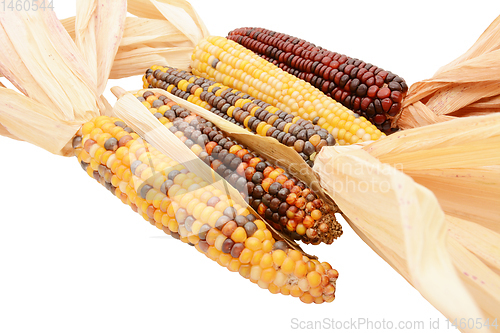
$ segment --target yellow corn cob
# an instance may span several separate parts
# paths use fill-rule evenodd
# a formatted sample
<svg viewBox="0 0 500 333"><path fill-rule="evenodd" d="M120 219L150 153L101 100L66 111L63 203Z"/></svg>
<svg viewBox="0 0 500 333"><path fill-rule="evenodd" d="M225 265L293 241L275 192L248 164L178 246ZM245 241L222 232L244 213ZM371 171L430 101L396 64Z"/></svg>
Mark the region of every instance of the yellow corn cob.
<svg viewBox="0 0 500 333"><path fill-rule="evenodd" d="M196 249L232 272L238 272L244 277L273 293L280 293L300 298L305 303L320 303L333 301L336 281L338 274L329 264L309 259L298 251L290 248L282 241L276 241L264 223L251 214L247 209L236 204L222 192L187 170L181 165L165 156L145 142L123 122L116 118L100 116L85 124L72 142L80 164L85 171L153 225L183 242L194 245Z"/></svg>
<svg viewBox="0 0 500 333"><path fill-rule="evenodd" d="M309 83L290 74L265 60L239 44L235 42L222 37L210 36L199 42L192 55L192 73L201 76L239 90L289 113L311 121L328 130L337 140L341 144L351 144L364 141L375 140L385 135L371 123L363 117L356 118L355 113L334 100L328 97Z"/></svg>

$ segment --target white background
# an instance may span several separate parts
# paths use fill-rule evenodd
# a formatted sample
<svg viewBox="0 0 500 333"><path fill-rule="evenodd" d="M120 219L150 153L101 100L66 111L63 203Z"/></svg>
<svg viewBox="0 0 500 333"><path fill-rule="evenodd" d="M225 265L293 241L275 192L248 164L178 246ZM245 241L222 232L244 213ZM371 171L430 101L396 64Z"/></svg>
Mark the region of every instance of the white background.
<svg viewBox="0 0 500 333"><path fill-rule="evenodd" d="M362 318L374 321L425 321L425 330L398 330L402 332L429 332L429 319L439 320L440 329L435 332L448 332L446 319L386 263L381 259L344 223L344 235L331 246L303 246L305 250L332 264L340 273L335 301L330 304L306 305L290 296L273 295L206 258L193 248L168 237L145 221L83 172L75 159L54 156L32 145L0 137L0 332L148 332L251 332L292 331L291 318L303 321L331 318L341 321ZM411 1L251 1L193 1L191 1L212 34L224 36L232 29L244 26L260 26L306 39L321 46L370 62L404 77L409 84L431 77L437 69L465 52L500 12L499 1ZM54 0L54 7L59 19L75 14L75 1ZM142 84L139 76L125 80L109 82L109 88L118 84L127 89L139 89ZM111 102L116 101L110 93L105 93ZM359 329L352 331L367 332L372 330Z"/></svg>

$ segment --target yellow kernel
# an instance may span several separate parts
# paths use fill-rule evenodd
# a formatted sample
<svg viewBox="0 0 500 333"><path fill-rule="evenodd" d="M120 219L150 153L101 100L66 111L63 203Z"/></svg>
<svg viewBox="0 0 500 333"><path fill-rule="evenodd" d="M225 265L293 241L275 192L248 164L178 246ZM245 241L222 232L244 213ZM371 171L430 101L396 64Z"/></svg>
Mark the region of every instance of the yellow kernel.
<svg viewBox="0 0 500 333"><path fill-rule="evenodd" d="M263 282L267 283L271 283L274 279L276 276L276 271L274 268L270 267L262 270L261 276L260 278Z"/></svg>
<svg viewBox="0 0 500 333"><path fill-rule="evenodd" d="M300 299L303 303L310 304L314 301L314 298L308 293L304 293L300 298Z"/></svg>
<svg viewBox="0 0 500 333"><path fill-rule="evenodd" d="M222 213L218 211L213 211L210 216L207 221L207 222L211 227L215 227L215 224L218 219L223 215Z"/></svg>
<svg viewBox="0 0 500 333"><path fill-rule="evenodd" d="M300 223L301 224L298 224L295 231L300 235L304 235L306 232L306 226L305 228L304 224Z"/></svg>
<svg viewBox="0 0 500 333"><path fill-rule="evenodd" d="M239 227L231 234L231 238L234 242L238 243L239 242L245 242L247 238L247 235L245 230L243 227Z"/></svg>
<svg viewBox="0 0 500 333"><path fill-rule="evenodd" d="M214 207L208 206L202 211L200 218L200 220L204 222L208 222L209 219L211 215L214 211L216 209L212 208Z"/></svg>
<svg viewBox="0 0 500 333"><path fill-rule="evenodd" d="M250 279L254 282L255 282L259 281L262 273L262 268L259 266L252 266L250 274Z"/></svg>
<svg viewBox="0 0 500 333"><path fill-rule="evenodd" d="M285 275L281 270L279 271L278 271L273 282L276 286L281 287L286 283L288 279L287 275Z"/></svg>
<svg viewBox="0 0 500 333"><path fill-rule="evenodd" d="M308 269L307 268L307 264L303 261L297 261L295 266L294 275L300 278L304 277L307 273Z"/></svg>
<svg viewBox="0 0 500 333"><path fill-rule="evenodd" d="M281 266L286 258L286 253L282 250L274 250L272 254L273 261L276 266Z"/></svg>
<svg viewBox="0 0 500 333"><path fill-rule="evenodd" d="M298 285L301 290L305 292L307 292L310 288L310 286L306 278L303 278L299 280Z"/></svg>
<svg viewBox="0 0 500 333"><path fill-rule="evenodd" d="M167 214L163 214L162 219L161 221L163 226L168 227L168 226L170 219L168 215Z"/></svg>
<svg viewBox="0 0 500 333"><path fill-rule="evenodd" d="M259 265L262 258L264 254L265 253L261 250L257 251L255 251L251 261L252 266L253 265Z"/></svg>
<svg viewBox="0 0 500 333"><path fill-rule="evenodd" d="M273 241L267 240L266 240L261 244L263 244L262 249L266 253L271 251L273 247Z"/></svg>
<svg viewBox="0 0 500 333"><path fill-rule="evenodd" d="M167 228L172 232L177 232L178 230L178 224L175 219L171 218L172 219L169 219Z"/></svg>
<svg viewBox="0 0 500 333"><path fill-rule="evenodd" d="M298 285L295 285L290 288L290 295L292 295L294 297L301 297L303 295L303 291L300 289Z"/></svg>
<svg viewBox="0 0 500 333"><path fill-rule="evenodd" d="M257 251L262 249L262 242L257 238L252 236L252 237L247 238L245 242L245 247L251 250L252 251Z"/></svg>
<svg viewBox="0 0 500 333"><path fill-rule="evenodd" d="M200 219L202 213L206 206L206 204L202 202L200 202L194 209L192 214L195 219Z"/></svg>
<svg viewBox="0 0 500 333"><path fill-rule="evenodd" d="M280 293L284 295L290 295L290 290L287 285L285 285L280 288Z"/></svg>
<svg viewBox="0 0 500 333"><path fill-rule="evenodd" d="M281 269L284 274L290 274L294 272L295 268L295 262L293 259L289 258L285 258L281 266Z"/></svg>
<svg viewBox="0 0 500 333"><path fill-rule="evenodd" d="M265 223L261 220L257 220L253 221L255 225L257 226L259 230L263 230L268 228L266 227Z"/></svg>
<svg viewBox="0 0 500 333"><path fill-rule="evenodd" d="M221 235L222 235L221 231L215 228L211 228L206 235L206 242L210 245L214 245L216 241L217 238ZM219 248L218 248L219 250L221 249Z"/></svg>
<svg viewBox="0 0 500 333"><path fill-rule="evenodd" d="M272 255L268 253L264 253L264 254L261 259L260 264L260 265L263 269L266 268L272 267L273 263L273 259Z"/></svg>
<svg viewBox="0 0 500 333"><path fill-rule="evenodd" d="M224 241L228 238L221 233L217 236L217 237L214 242L214 246L219 250L222 250L222 246L224 242Z"/></svg>
<svg viewBox="0 0 500 333"><path fill-rule="evenodd" d="M263 231L265 235L265 239L269 240L273 239L272 233L267 229L264 229Z"/></svg>
<svg viewBox="0 0 500 333"><path fill-rule="evenodd" d="M245 248L241 253L239 257L239 259L242 264L246 264L250 263L252 258L253 258L253 251L247 248Z"/></svg>
<svg viewBox="0 0 500 333"><path fill-rule="evenodd" d="M238 272L240 267L241 267L241 264L239 260L235 258L233 258L230 262L227 268L232 272Z"/></svg>
<svg viewBox="0 0 500 333"><path fill-rule="evenodd" d="M314 271L307 273L307 280L312 288L318 287L321 283L322 279L322 277L319 272Z"/></svg>
<svg viewBox="0 0 500 333"><path fill-rule="evenodd" d="M187 212L188 212L191 216L195 208L200 202L199 200L195 198L190 201L186 207Z"/></svg>
<svg viewBox="0 0 500 333"><path fill-rule="evenodd" d="M229 254L222 253L217 260L217 261L221 266L226 267L227 267L232 259L231 255Z"/></svg>
<svg viewBox="0 0 500 333"><path fill-rule="evenodd" d="M212 246L211 245L207 251L207 255L210 259L215 260L223 253L214 247Z"/></svg>
<svg viewBox="0 0 500 333"><path fill-rule="evenodd" d="M274 283L270 283L268 287L268 290L273 294L277 294L279 291L279 287L277 287Z"/></svg>
<svg viewBox="0 0 500 333"><path fill-rule="evenodd" d="M251 266L249 265L241 265L239 270L239 274L246 279L248 279L250 278Z"/></svg>
<svg viewBox="0 0 500 333"><path fill-rule="evenodd" d="M258 241L264 242L262 241L266 240L265 234L263 230L257 230L253 235L252 237L254 237L258 239L260 240Z"/></svg>
<svg viewBox="0 0 500 333"><path fill-rule="evenodd" d="M288 257L293 260L296 261L302 260L303 255L298 251L296 250L290 250L288 253Z"/></svg>
<svg viewBox="0 0 500 333"><path fill-rule="evenodd" d="M82 133L83 135L87 135L90 134L95 127L95 125L92 121L85 123L82 127Z"/></svg>
<svg viewBox="0 0 500 333"><path fill-rule="evenodd" d="M200 229L203 224L199 221L198 220L194 222L192 226L192 234L196 234L195 235L199 234Z"/></svg>

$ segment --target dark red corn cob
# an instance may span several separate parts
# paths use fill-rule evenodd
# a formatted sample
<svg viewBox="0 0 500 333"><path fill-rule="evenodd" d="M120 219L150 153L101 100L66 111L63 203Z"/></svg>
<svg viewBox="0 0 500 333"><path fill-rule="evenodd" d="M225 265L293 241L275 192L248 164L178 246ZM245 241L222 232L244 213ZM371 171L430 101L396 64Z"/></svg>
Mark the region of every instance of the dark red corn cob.
<svg viewBox="0 0 500 333"><path fill-rule="evenodd" d="M310 83L337 101L367 119L374 124L382 131L389 134L397 130L395 121L401 110L401 103L408 89L406 82L400 77L390 72L366 62L324 49L311 43L295 37L261 28L246 27L234 30L229 33L227 38L232 40L251 50L268 61L293 75Z"/></svg>
<svg viewBox="0 0 500 333"><path fill-rule="evenodd" d="M167 98L155 99L150 110L159 120L201 159L238 190L251 206L276 229L290 236L294 239L299 239L306 243L318 244L322 242L329 244L343 233L341 227L335 218L334 211L313 193L304 183L289 175L282 169L265 160L228 137L210 122L203 118L188 111ZM138 99L143 101L155 95L147 91Z"/></svg>

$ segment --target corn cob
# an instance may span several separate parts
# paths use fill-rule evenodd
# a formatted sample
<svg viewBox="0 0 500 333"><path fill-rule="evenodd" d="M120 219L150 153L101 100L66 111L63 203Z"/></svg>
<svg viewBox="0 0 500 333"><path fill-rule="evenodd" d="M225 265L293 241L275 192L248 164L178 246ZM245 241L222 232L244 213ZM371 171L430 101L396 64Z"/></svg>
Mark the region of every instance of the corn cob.
<svg viewBox="0 0 500 333"><path fill-rule="evenodd" d="M263 59L244 47L235 42L222 37L211 36L204 39L198 43L192 55L192 73L201 76L239 90L295 116L316 122L321 127L328 130L340 144L352 144L365 141L376 140L384 134L368 121L326 95L309 83L299 79Z"/></svg>
<svg viewBox="0 0 500 333"><path fill-rule="evenodd" d="M306 243L318 244L322 242L329 244L342 234L341 226L335 219L334 212L303 183L294 177L290 177L283 169L275 166L227 136L210 122L199 116L186 110L164 96L156 94L150 91L142 91L135 95L159 120L202 160L237 189L250 205L276 229L285 233L294 239L300 239Z"/></svg>
<svg viewBox="0 0 500 333"><path fill-rule="evenodd" d="M251 28L247 27L234 30L229 33L227 38L236 42L253 51L266 60L271 62L280 68L308 82L356 113L365 117L388 135L397 130L397 125L391 126L392 119L399 114L401 107L401 102L408 89L405 81L400 77L388 71L358 59L324 49L306 41L295 37L261 28Z"/></svg>
<svg viewBox="0 0 500 333"><path fill-rule="evenodd" d="M73 140L73 147L79 162L88 175L98 181L146 220L173 237L196 247L196 249L232 272L238 272L244 277L273 293L280 293L300 298L305 303L320 303L333 301L338 272L327 263L311 260L296 250L290 249L284 241L276 241L262 220L257 219L245 208L233 203L228 197L179 164L163 155L146 143L123 122L116 118L100 116L85 124Z"/></svg>
<svg viewBox="0 0 500 333"><path fill-rule="evenodd" d="M236 91L228 87L188 73L184 71L178 71L170 67L154 66L147 70L143 78L144 88L162 88L177 96L188 100L240 126L260 135L273 137L284 144L293 147L312 168L315 157L322 147L334 145L335 141L334 137L321 127L310 122L282 111L265 102L256 99L242 92Z"/></svg>

